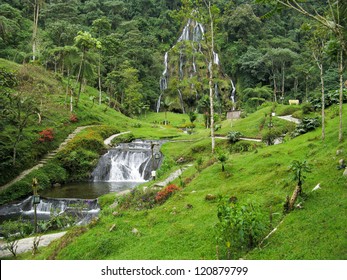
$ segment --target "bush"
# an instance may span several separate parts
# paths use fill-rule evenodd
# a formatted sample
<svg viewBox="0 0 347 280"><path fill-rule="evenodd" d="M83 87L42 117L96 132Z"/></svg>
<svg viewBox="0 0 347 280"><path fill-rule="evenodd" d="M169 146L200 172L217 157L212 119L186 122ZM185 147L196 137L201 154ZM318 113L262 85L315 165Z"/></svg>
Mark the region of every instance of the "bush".
<svg viewBox="0 0 347 280"><path fill-rule="evenodd" d="M163 203L174 193L177 191L181 190L180 189L179 187L173 184L170 184L158 192L155 197L155 201L162 204Z"/></svg>
<svg viewBox="0 0 347 280"><path fill-rule="evenodd" d="M291 115L295 112L300 110L300 106L294 105L296 106L286 105L280 105L282 106L277 106L276 113L280 116Z"/></svg>
<svg viewBox="0 0 347 280"><path fill-rule="evenodd" d="M121 209L126 209L133 208L137 210L150 209L154 207L156 203L156 202L155 198L157 194L157 190L150 188L145 191L139 190L141 189L136 188L126 195L121 197L117 197L118 203L119 201Z"/></svg>
<svg viewBox="0 0 347 280"><path fill-rule="evenodd" d="M239 141L230 147L230 152L234 153L238 153L247 152L253 151L261 147L262 147L263 144L261 143L246 141Z"/></svg>
<svg viewBox="0 0 347 280"><path fill-rule="evenodd" d="M282 131L278 129L274 128L266 130L262 134L262 141L268 145L273 145L275 141L275 139L281 136L282 136Z"/></svg>
<svg viewBox="0 0 347 280"><path fill-rule="evenodd" d="M135 141L135 136L131 133L127 133L129 134L124 134L114 138L111 142L111 146L116 146L121 143L129 143L133 141L134 139Z"/></svg>
<svg viewBox="0 0 347 280"><path fill-rule="evenodd" d="M311 103L307 102L303 104L302 107L302 112L304 115L309 114L309 113L314 111L313 105Z"/></svg>
<svg viewBox="0 0 347 280"><path fill-rule="evenodd" d="M227 136L230 143L235 143L240 140L241 137L243 137L243 134L241 132L237 131L231 131L229 132L228 132Z"/></svg>
<svg viewBox="0 0 347 280"><path fill-rule="evenodd" d="M216 227L216 237L218 248L219 259L228 259L241 257L242 253L256 246L264 236L266 229L265 216L260 211L260 209L251 203L242 205L236 202L234 203L230 203L230 198L227 197L220 200L217 210L217 214L219 221Z"/></svg>
<svg viewBox="0 0 347 280"><path fill-rule="evenodd" d="M97 163L99 157L98 153L80 148L76 150L59 153L58 158L63 166L69 174L69 178L73 181L89 179L90 173L94 167Z"/></svg>
<svg viewBox="0 0 347 280"><path fill-rule="evenodd" d="M56 163L50 162L48 163L42 167L43 170L49 179L49 181L51 185L55 183L64 183L66 182L68 178L68 174L66 170L63 167Z"/></svg>
<svg viewBox="0 0 347 280"><path fill-rule="evenodd" d="M314 118L303 118L300 124L297 125L296 129L292 132L291 136L294 137L296 137L302 134L304 134L310 131L314 130L321 125L321 123L318 117Z"/></svg>
<svg viewBox="0 0 347 280"><path fill-rule="evenodd" d="M48 128L44 130L43 129L40 133L39 131L40 138L37 140L42 143L45 142L50 142L54 140L53 128L52 130L52 128Z"/></svg>

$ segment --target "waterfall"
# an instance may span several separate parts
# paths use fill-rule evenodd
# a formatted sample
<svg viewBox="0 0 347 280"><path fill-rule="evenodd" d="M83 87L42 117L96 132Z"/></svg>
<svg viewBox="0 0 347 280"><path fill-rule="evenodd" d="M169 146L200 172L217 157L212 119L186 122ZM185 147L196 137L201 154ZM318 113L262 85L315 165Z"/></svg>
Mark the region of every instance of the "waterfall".
<svg viewBox="0 0 347 280"><path fill-rule="evenodd" d="M157 103L156 109L157 111L158 114L160 110L161 100L163 94L162 92L159 96Z"/></svg>
<svg viewBox="0 0 347 280"><path fill-rule="evenodd" d="M129 143L121 144L115 148L110 150L104 155L100 159L97 166L92 173L93 181L98 182L144 182L150 179L152 168L157 169L160 163L162 156L159 150L160 144L147 141L138 141L140 140ZM155 157L152 160L152 152ZM153 145L153 151L151 150Z"/></svg>
<svg viewBox="0 0 347 280"><path fill-rule="evenodd" d="M233 110L234 112L235 108L235 95L236 89L234 84L231 78L230 80L232 87L232 92L230 98L233 103L232 111Z"/></svg>
<svg viewBox="0 0 347 280"><path fill-rule="evenodd" d="M177 41L177 46L175 45L171 48L180 47L179 51L174 51L171 53L178 53L179 57L171 59L172 60L170 64L168 64L168 52L165 53L164 58L164 70L160 79L160 94L156 104L156 109L158 113L160 110L160 102L163 97L164 91L168 88L169 82L169 72L172 73L177 74L177 80L183 81L186 76L193 79L196 75L201 81L201 71L204 71L202 66L198 63L202 56L206 57L206 50L204 50L200 43L204 39L205 33L204 26L200 23L190 18L185 25ZM211 72L213 65L217 65L215 75L223 76L227 80L229 79L222 72L221 61L217 52L213 51L212 55L207 66L208 70ZM220 83L219 85L215 85L216 93L219 97L221 101L229 97L224 97L224 87ZM183 113L185 112L184 107L184 99L183 101L182 90L178 89L178 99ZM230 98L234 104L235 102L235 87L231 79L232 92ZM185 52L185 48L189 46L191 46L191 52L189 53ZM169 71L169 67L174 67L176 71ZM191 93L193 93L194 86L191 85ZM223 91L218 92L218 86ZM193 13L197 13L197 11L193 11ZM171 88L171 92L175 91ZM189 43L184 43L189 40ZM195 98L198 98L197 93ZM192 59L189 58L191 54ZM233 105L233 110L235 109Z"/></svg>
<svg viewBox="0 0 347 280"><path fill-rule="evenodd" d="M179 97L182 110L182 113L185 114L184 103L182 93L180 90L181 89L178 89Z"/></svg>

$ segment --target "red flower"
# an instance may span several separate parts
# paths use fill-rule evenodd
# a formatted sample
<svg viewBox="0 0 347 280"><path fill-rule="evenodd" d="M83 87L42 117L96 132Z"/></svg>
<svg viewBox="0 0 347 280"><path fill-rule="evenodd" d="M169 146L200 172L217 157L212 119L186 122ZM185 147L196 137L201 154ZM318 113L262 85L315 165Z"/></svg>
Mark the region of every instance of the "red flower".
<svg viewBox="0 0 347 280"><path fill-rule="evenodd" d="M167 200L172 194L180 189L179 187L173 184L170 184L158 192L155 198L156 202L160 202L161 203Z"/></svg>
<svg viewBox="0 0 347 280"><path fill-rule="evenodd" d="M48 128L44 130L40 132L39 131L40 138L37 140L42 143L45 142L50 142L54 140L53 128L52 130L52 128Z"/></svg>

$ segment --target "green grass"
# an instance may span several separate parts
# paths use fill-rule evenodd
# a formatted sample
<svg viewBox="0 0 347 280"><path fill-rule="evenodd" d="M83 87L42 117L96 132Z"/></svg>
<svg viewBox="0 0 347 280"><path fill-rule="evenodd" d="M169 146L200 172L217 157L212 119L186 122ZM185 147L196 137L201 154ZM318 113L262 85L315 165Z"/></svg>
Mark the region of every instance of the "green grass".
<svg viewBox="0 0 347 280"><path fill-rule="evenodd" d="M243 118L234 120L226 120L222 122L222 128L215 133L225 135L230 131L238 131L242 133L245 137L256 138L261 138L262 131L267 128L270 122L270 118L269 115L272 111L272 107L273 106L269 105L251 114L249 114L247 118ZM285 131L290 131L296 128L294 124L284 120L282 120L276 117L272 117L272 123L274 128L278 128ZM280 106L286 107L284 104Z"/></svg>

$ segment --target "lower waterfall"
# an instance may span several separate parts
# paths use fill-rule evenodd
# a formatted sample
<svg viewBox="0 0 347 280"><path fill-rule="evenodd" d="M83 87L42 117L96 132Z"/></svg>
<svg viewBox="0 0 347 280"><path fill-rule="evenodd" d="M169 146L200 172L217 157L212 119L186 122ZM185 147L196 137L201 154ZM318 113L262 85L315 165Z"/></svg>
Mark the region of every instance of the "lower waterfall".
<svg viewBox="0 0 347 280"><path fill-rule="evenodd" d="M92 173L93 182L144 182L151 179L151 171L157 169L161 162L162 155L159 150L160 144L149 141L144 141L138 140L131 143L125 143L121 144L115 148L110 150L104 155L101 157L97 166Z"/></svg>

